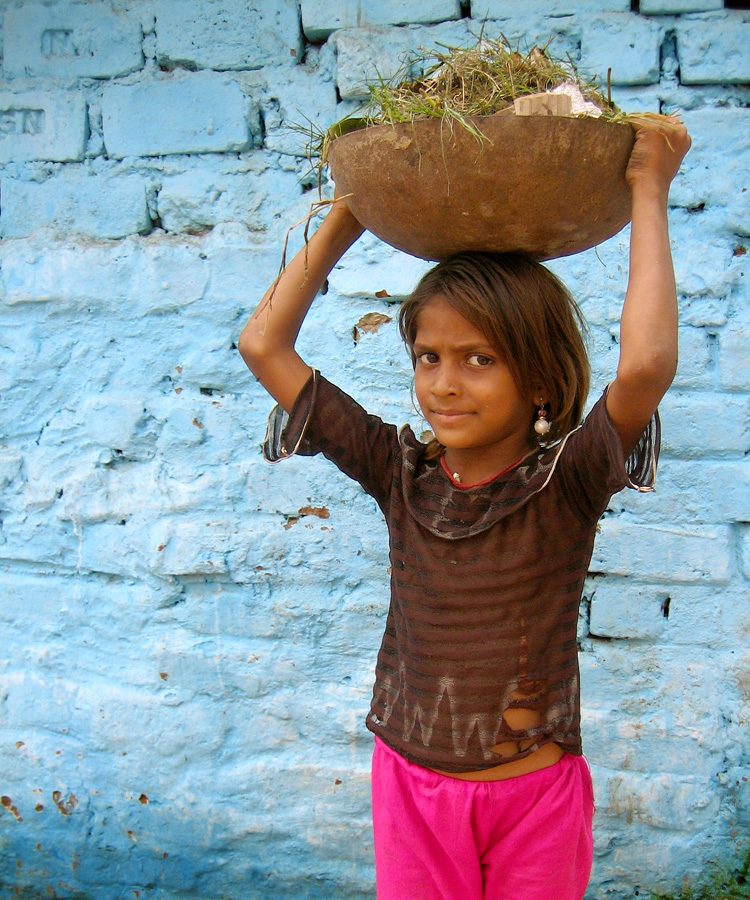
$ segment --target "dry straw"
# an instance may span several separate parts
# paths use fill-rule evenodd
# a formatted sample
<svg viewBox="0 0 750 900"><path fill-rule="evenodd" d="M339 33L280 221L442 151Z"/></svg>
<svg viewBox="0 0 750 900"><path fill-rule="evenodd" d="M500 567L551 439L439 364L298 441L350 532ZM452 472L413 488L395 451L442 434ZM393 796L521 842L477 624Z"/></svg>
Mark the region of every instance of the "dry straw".
<svg viewBox="0 0 750 900"><path fill-rule="evenodd" d="M555 60L548 52L551 40L543 47L534 46L529 52L523 53L503 36L494 41L480 37L475 47L458 48L441 45L434 51L420 50L388 81L381 79L369 87L370 97L366 107L334 124L324 134L312 128L305 130L310 137L309 154L318 160L317 166L319 175L325 167L330 143L342 134L372 126L388 124L393 126L425 119L439 119L451 128L457 123L471 132L479 141L485 140L478 125L472 119L478 116L492 115L513 108L515 99L552 90L565 84L576 85L585 100L594 104L607 121L622 123L644 121L655 118L652 113L624 114L611 100L610 73L608 69L606 96L595 82L582 78L571 60ZM416 79L409 76L416 69L424 73Z"/></svg>
<svg viewBox="0 0 750 900"><path fill-rule="evenodd" d="M476 124L471 121L473 117L490 115L512 108L517 98L548 91L567 83L576 85L585 99L594 103L609 120L623 117L610 99L599 91L594 83L581 78L570 60L564 62L553 59L547 52L548 44L544 48L534 47L525 54L513 48L505 38L490 40L481 37L475 47L465 49L445 47L432 52L424 51L414 57L388 82L381 79L369 88L371 98L365 108L333 125L319 139L314 151L325 166L329 144L342 134L375 125L408 123L423 119L440 119L451 127L456 123L472 132L480 140L484 139ZM417 78L407 77L414 69L422 69L424 74Z"/></svg>

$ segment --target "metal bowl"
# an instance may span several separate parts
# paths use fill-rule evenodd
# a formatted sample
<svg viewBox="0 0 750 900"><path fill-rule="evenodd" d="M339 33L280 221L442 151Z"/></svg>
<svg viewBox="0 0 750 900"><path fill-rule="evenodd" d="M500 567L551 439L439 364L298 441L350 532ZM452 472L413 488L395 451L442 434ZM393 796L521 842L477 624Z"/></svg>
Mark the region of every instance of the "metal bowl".
<svg viewBox="0 0 750 900"><path fill-rule="evenodd" d="M328 157L333 178L340 192L354 195L346 201L361 224L389 244L416 257L435 261L460 251L525 252L543 260L581 252L613 236L631 220L631 197L624 175L635 138L631 126L589 117L523 116L501 113L469 120L484 137L480 140L459 123L428 119L408 124L373 126L341 135L331 143Z"/></svg>

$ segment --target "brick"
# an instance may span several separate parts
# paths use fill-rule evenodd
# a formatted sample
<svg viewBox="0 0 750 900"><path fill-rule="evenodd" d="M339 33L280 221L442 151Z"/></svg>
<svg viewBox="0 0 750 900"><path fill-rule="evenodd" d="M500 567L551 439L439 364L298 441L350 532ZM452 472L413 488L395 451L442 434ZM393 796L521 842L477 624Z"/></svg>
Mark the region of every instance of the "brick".
<svg viewBox="0 0 750 900"><path fill-rule="evenodd" d="M652 521L665 522L715 525L731 522L744 522L747 518L747 513L750 508L750 470L743 460L703 460L695 462L683 459L663 458L660 462L655 496L649 502L649 516ZM610 507L614 512L623 511L638 513L643 511L643 497L631 491L623 491L610 500Z"/></svg>
<svg viewBox="0 0 750 900"><path fill-rule="evenodd" d="M639 11L642 15L676 15L688 13L697 13L723 9L724 5L723 0L640 0Z"/></svg>
<svg viewBox="0 0 750 900"><path fill-rule="evenodd" d="M81 541L78 550L78 571L88 573L98 573L121 576L126 578L141 579L146 575L148 553L143 545L147 534L142 519L136 517L119 523L107 522L85 526L80 529Z"/></svg>
<svg viewBox="0 0 750 900"><path fill-rule="evenodd" d="M434 23L462 17L459 0L430 0L430 2L420 2L397 0L383 0L376 4L363 3L359 0L302 0L301 7L303 29L308 39L315 42L325 40L330 33L339 29L375 25L401 25L413 23Z"/></svg>
<svg viewBox="0 0 750 900"><path fill-rule="evenodd" d="M746 14L739 11L727 11L723 16L696 18L689 17L677 23L676 29L678 56L680 64L680 79L682 84L744 84L750 82L750 54L746 51L750 40L750 22Z"/></svg>
<svg viewBox="0 0 750 900"><path fill-rule="evenodd" d="M257 235L240 226L235 226L230 233L230 228L218 229L206 236L206 242L201 249L208 257L211 275L210 297L214 303L226 304L226 308L244 309L248 288L248 276L252 274L251 290L259 290L263 284L268 286L278 273L279 261L271 251L271 246L259 242Z"/></svg>
<svg viewBox="0 0 750 900"><path fill-rule="evenodd" d="M85 176L68 178L50 178L40 183L2 179L2 209L0 213L0 230L4 238L26 237L42 226L60 234L78 234L100 239L118 239L131 234L148 233L152 227L147 206L145 181L139 176L109 177Z"/></svg>
<svg viewBox="0 0 750 900"><path fill-rule="evenodd" d="M750 581L750 528L746 527L742 527L740 534L740 547L742 566L743 572L746 580Z"/></svg>
<svg viewBox="0 0 750 900"><path fill-rule="evenodd" d="M383 243L370 232L365 232L362 237L342 259L332 272L329 279L330 286L343 298L351 299L364 297L373 298L378 291L385 290L389 296L395 300L405 299L411 292L421 277L431 268L432 264L404 254Z"/></svg>
<svg viewBox="0 0 750 900"><path fill-rule="evenodd" d="M719 297L703 296L689 297L684 299L680 298L679 308L680 320L691 326L703 328L720 328L725 325L727 321L728 301L727 297Z"/></svg>
<svg viewBox="0 0 750 900"><path fill-rule="evenodd" d="M747 723L750 719L750 654L746 646L741 648L740 652L732 654L732 658L728 662L727 668L731 679L732 691L732 700L738 701L734 719L740 726L739 731L745 728Z"/></svg>
<svg viewBox="0 0 750 900"><path fill-rule="evenodd" d="M211 73L174 73L159 80L130 85L112 85L105 88L102 99L103 132L107 153L112 159L133 156L159 156L171 154L239 151L252 148L252 138L245 112L245 97L238 83L227 76Z"/></svg>
<svg viewBox="0 0 750 900"><path fill-rule="evenodd" d="M677 372L673 384L674 388L701 388L705 389L713 386L713 370L709 334L705 329L691 326L681 326L679 330L679 359Z"/></svg>
<svg viewBox="0 0 750 900"><path fill-rule="evenodd" d="M634 577L656 582L675 583L705 582L726 583L730 576L731 568L730 531L724 526L672 528L630 524L606 517L600 524L601 532L596 542L590 566L590 572Z"/></svg>
<svg viewBox="0 0 750 900"><path fill-rule="evenodd" d="M682 322L696 326L712 324L714 320L713 313L706 318L706 306L692 302L693 297L718 298L718 302L711 305L715 308L726 307L726 299L736 280L736 275L732 268L732 247L723 232L726 220L722 212L692 213L686 210L672 210L669 215L671 244L673 252L673 263L681 312L685 308L689 317L683 318ZM691 247L689 253L682 252L682 247ZM720 322L726 314L725 309L720 316Z"/></svg>
<svg viewBox="0 0 750 900"><path fill-rule="evenodd" d="M653 774L652 758L663 760L658 771L710 780L720 768L725 751L721 712L715 698L723 692L722 678L717 675L717 668L725 663L725 657L704 647L691 651L700 654L701 663L690 664L691 652L682 647L677 653L664 645L596 641L594 652L581 654L582 706L582 727L584 750L595 765L615 774L620 770L633 773ZM619 650L617 654L600 652L605 648Z"/></svg>
<svg viewBox="0 0 750 900"><path fill-rule="evenodd" d="M641 773L610 773L599 769L596 774L595 787L597 799L597 809L606 816L625 819L630 824L635 821L657 828L674 828L691 833L710 827L718 814L720 802L710 778L705 777L677 776L668 774L652 775Z"/></svg>
<svg viewBox="0 0 750 900"><path fill-rule="evenodd" d="M660 70L660 48L664 29L658 22L640 17L635 17L628 13L597 17L586 23L582 31L580 68L586 75L595 77L601 84L606 84L607 70L612 69L612 83L624 85L644 85L658 83Z"/></svg>
<svg viewBox="0 0 750 900"><path fill-rule="evenodd" d="M67 306L73 315L82 307L104 311L110 307L128 310L128 315L139 316L149 313L158 315L183 309L204 296L209 275L205 262L200 259L200 248L193 247L183 238L176 244L161 240L144 241L127 240L120 244L62 243L34 248L19 242L0 242L2 261L0 285L5 290L5 305L53 302Z"/></svg>
<svg viewBox="0 0 750 900"><path fill-rule="evenodd" d="M48 90L13 92L0 90L0 163L32 161L38 160L59 162L78 161L83 159L87 136L86 105L83 95L77 91Z"/></svg>
<svg viewBox="0 0 750 900"><path fill-rule="evenodd" d="M386 82L403 70L406 65L411 47L411 34L405 29L378 29L370 27L349 30L337 33L332 38L336 50L338 90L342 98L364 98L369 96L368 85L377 84L380 76Z"/></svg>
<svg viewBox="0 0 750 900"><path fill-rule="evenodd" d="M86 397L81 404L83 422L86 434L94 443L106 448L114 449L130 458L134 458L139 453L139 442L150 443L143 430L148 418L148 412L142 400L125 395L108 392L105 396L97 395Z"/></svg>
<svg viewBox="0 0 750 900"><path fill-rule="evenodd" d="M719 372L721 389L730 390L750 391L750 368L747 363L747 356L748 340L750 336L750 318L746 308L744 317L732 319L719 333L719 345L720 365Z"/></svg>
<svg viewBox="0 0 750 900"><path fill-rule="evenodd" d="M552 56L559 59L571 59L576 65L580 58L581 28L581 19L572 15L565 15L550 17L543 15L526 15L521 5L517 4L507 18L487 24L484 19L476 19L464 20L470 37L459 46L474 46L481 36L496 39L503 35L512 47L519 46L521 52L529 52L533 46L545 47L549 42L549 51Z"/></svg>
<svg viewBox="0 0 750 900"><path fill-rule="evenodd" d="M664 612L669 593L665 588L630 583L608 578L595 580L591 596L590 631L592 636L615 638L657 639L664 633L667 623Z"/></svg>
<svg viewBox="0 0 750 900"><path fill-rule="evenodd" d="M272 202L275 198L302 195L297 175L261 163L246 173L230 174L209 170L205 167L165 178L158 195L157 210L164 229L170 232L197 232L224 222L241 222L254 231L264 231L278 210ZM290 224L297 220L290 219Z"/></svg>
<svg viewBox="0 0 750 900"><path fill-rule="evenodd" d="M730 649L736 644L736 635L746 633L750 627L750 611L740 583L718 590L713 586L687 584L651 585L609 576L605 578L594 578L584 593L591 599L590 634L597 637L651 641L672 646L679 645Z"/></svg>
<svg viewBox="0 0 750 900"><path fill-rule="evenodd" d="M345 99L365 98L369 96L368 85L376 85L382 81L389 81L396 76L411 77L422 73L423 63L411 64L414 52L433 51L439 47L443 52L445 46L472 46L474 42L465 22L461 21L434 26L415 26L403 28L367 27L344 30L335 33L331 39L336 52L337 74L336 78L340 96Z"/></svg>
<svg viewBox="0 0 750 900"><path fill-rule="evenodd" d="M578 2L571 0L471 0L471 18L481 21L485 19L501 19L509 17L534 15L555 17L582 14L580 13L627 12L631 9L630 0L582 0Z"/></svg>
<svg viewBox="0 0 750 900"><path fill-rule="evenodd" d="M302 41L298 3L293 0L180 0L156 0L153 6L156 17L156 60L163 66L181 65L191 67L226 70L258 69L265 66L296 65L302 58Z"/></svg>
<svg viewBox="0 0 750 900"><path fill-rule="evenodd" d="M45 514L49 504L46 498L39 499L32 487L25 498L28 502L22 521L17 517L4 514L3 533L6 540L2 548L2 555L5 560L23 564L19 568L37 568L48 569L54 566L56 571L70 572L75 571L80 543L73 524L70 520L64 525L50 525Z"/></svg>
<svg viewBox="0 0 750 900"><path fill-rule="evenodd" d="M663 452L691 457L728 454L741 455L750 450L750 399L730 394L707 394L696 392L667 394L660 407L663 426Z"/></svg>
<svg viewBox="0 0 750 900"><path fill-rule="evenodd" d="M668 637L672 645L694 645L713 648L725 648L731 652L737 645L738 636L750 633L750 608L747 602L747 589L739 579L734 579L730 587L717 592L715 588L687 585L675 585L670 587L670 605L668 625Z"/></svg>
<svg viewBox="0 0 750 900"><path fill-rule="evenodd" d="M262 101L265 134L264 147L270 151L306 158L313 153L315 138L310 138L310 130L322 134L339 119L335 86L332 81L322 80L318 71L299 66L293 69L277 67L266 69L266 84Z"/></svg>
<svg viewBox="0 0 750 900"><path fill-rule="evenodd" d="M652 86L620 85L612 84L612 100L620 109L628 113L641 112L661 112L661 103L658 87Z"/></svg>
<svg viewBox="0 0 750 900"><path fill-rule="evenodd" d="M114 11L108 2L60 2L53 4L30 2L18 7L9 7L5 13L3 70L6 78L107 78L121 76L138 70L143 67L142 39L140 22L134 15L123 10Z"/></svg>
<svg viewBox="0 0 750 900"><path fill-rule="evenodd" d="M168 512L172 516L177 516L201 505L207 505L226 485L212 475L204 474L186 484L178 476L166 478L158 460L138 465L117 465L97 466L93 471L87 466L65 477L64 510L77 516L82 526L126 520L139 513L152 517ZM147 457L149 445L153 453L153 435L149 435L147 446L140 448ZM132 445L133 434L126 433L125 447L129 449ZM113 439L98 442L102 446L119 446Z"/></svg>
<svg viewBox="0 0 750 900"><path fill-rule="evenodd" d="M0 450L0 489L4 489L16 481L20 474L23 461L23 457L20 452L4 449Z"/></svg>
<svg viewBox="0 0 750 900"><path fill-rule="evenodd" d="M648 715L638 716L622 715L618 710L600 709L587 710L584 706L582 714L585 754L597 767L617 771L653 773L652 765L645 761L666 756L669 773L678 777L690 776L708 779L715 775L722 759L719 735L721 723L720 716L716 715L704 720L699 727L678 735L674 734L673 717L670 711L657 709ZM600 815L596 832L598 841L602 835L606 815Z"/></svg>
<svg viewBox="0 0 750 900"><path fill-rule="evenodd" d="M746 766L739 765L730 767L726 774L724 783L733 786L733 793L737 799L736 807L738 825L747 833L750 828L750 780L747 775ZM750 705L747 701L747 691L745 690L742 721L746 722L750 713ZM749 661L745 658L744 663L745 670L742 674L746 684Z"/></svg>
<svg viewBox="0 0 750 900"><path fill-rule="evenodd" d="M220 575L228 573L226 555L237 540L234 527L226 521L184 516L180 519L165 519L153 525L149 541L151 561L150 569L157 575L187 574L194 575Z"/></svg>
<svg viewBox="0 0 750 900"><path fill-rule="evenodd" d="M582 702L582 726L584 746L596 763L613 770L610 774L617 774L618 769L649 775L655 771L646 761L657 757L663 762L656 771L702 778L714 777L726 752L722 711L717 697L727 697L726 670L734 655L730 648L715 652L708 647L674 648L665 642L658 645L644 642L594 641L592 651L580 655Z"/></svg>
<svg viewBox="0 0 750 900"><path fill-rule="evenodd" d="M660 644L615 641L593 642L593 651L581 655L582 692L589 710L616 713L623 723L634 729L641 718L648 719L655 713L671 718L675 734L678 728L684 733L703 727L721 717L716 701L721 693L727 659L733 657L730 649L713 651L704 648L693 654L664 642ZM722 747L721 739L709 742L710 748ZM701 586L689 586L692 591ZM703 590L713 589L707 586Z"/></svg>
<svg viewBox="0 0 750 900"><path fill-rule="evenodd" d="M716 208L721 211L720 226L732 233L745 234L750 215L750 109L711 106L700 109L687 110L681 115L694 143L672 186L670 193L670 203L687 209Z"/></svg>

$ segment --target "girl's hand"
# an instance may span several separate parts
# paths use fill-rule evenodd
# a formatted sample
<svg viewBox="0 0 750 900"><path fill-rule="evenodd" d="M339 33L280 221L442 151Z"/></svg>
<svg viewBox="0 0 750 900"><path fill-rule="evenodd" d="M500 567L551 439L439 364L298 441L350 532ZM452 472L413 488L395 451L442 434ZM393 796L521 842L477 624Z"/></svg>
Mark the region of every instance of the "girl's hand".
<svg viewBox="0 0 750 900"><path fill-rule="evenodd" d="M626 172L626 179L632 190L648 185L667 191L683 160L691 145L691 140L685 127L677 117L648 114L641 117L634 117L631 121L636 134L635 142Z"/></svg>

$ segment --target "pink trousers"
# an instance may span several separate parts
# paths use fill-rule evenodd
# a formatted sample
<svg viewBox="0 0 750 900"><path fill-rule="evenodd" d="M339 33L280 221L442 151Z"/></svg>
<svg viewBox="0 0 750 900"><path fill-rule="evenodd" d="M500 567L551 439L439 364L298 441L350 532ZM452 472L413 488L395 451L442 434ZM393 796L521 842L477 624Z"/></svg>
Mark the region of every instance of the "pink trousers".
<svg viewBox="0 0 750 900"><path fill-rule="evenodd" d="M592 823L594 809L591 776L584 758L567 755L552 767L504 781L472 782L441 775L409 762L376 738L372 774L373 817L378 900L581 900L588 884L593 856Z"/></svg>

